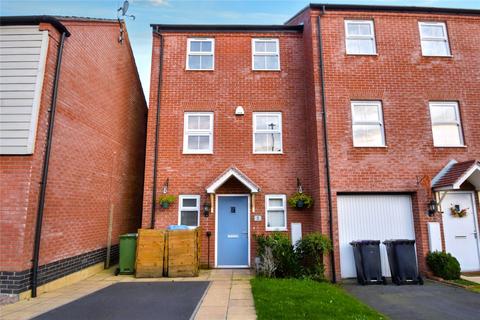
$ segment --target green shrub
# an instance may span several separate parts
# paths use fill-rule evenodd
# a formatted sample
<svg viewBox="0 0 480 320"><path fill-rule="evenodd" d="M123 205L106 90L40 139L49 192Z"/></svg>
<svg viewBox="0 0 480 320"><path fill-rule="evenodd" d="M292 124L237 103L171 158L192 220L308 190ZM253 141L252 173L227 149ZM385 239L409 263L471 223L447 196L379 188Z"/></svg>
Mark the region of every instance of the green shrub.
<svg viewBox="0 0 480 320"><path fill-rule="evenodd" d="M434 274L434 275L442 278L446 280L454 280L460 278L460 265L457 259L449 253L434 251L436 252L430 252L427 256L427 264Z"/></svg>
<svg viewBox="0 0 480 320"><path fill-rule="evenodd" d="M318 232L314 232L307 235L297 242L296 250L303 268L303 275L312 279L320 281L325 280L324 272L325 270L323 260L324 255L332 250L332 243L330 239Z"/></svg>
<svg viewBox="0 0 480 320"><path fill-rule="evenodd" d="M273 256L275 267L274 276L282 278L295 277L299 275L300 271L300 266L298 262L298 258L289 238L286 234L280 233L274 233L270 235L256 235L257 251L257 255L263 260L266 255L266 248L271 248L271 253Z"/></svg>

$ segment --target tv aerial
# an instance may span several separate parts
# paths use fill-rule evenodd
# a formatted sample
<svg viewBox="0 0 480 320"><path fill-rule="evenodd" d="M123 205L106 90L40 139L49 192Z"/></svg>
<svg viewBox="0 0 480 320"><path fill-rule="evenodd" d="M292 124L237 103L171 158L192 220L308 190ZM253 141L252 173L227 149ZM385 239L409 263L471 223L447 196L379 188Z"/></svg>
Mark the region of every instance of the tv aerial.
<svg viewBox="0 0 480 320"><path fill-rule="evenodd" d="M135 16L133 15L127 15L128 7L129 9L129 4L128 0L125 0L120 8L117 9L117 19L119 23L120 27L120 34L118 40L118 42L122 44L124 40L124 23L123 25L121 19L122 17L123 22L125 17L132 18L130 19L135 20Z"/></svg>

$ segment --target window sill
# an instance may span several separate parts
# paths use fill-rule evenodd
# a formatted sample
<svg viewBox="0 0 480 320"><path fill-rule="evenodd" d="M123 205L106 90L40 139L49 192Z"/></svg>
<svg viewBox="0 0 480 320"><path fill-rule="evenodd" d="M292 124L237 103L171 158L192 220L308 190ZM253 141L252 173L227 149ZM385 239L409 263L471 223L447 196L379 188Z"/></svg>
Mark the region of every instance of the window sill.
<svg viewBox="0 0 480 320"><path fill-rule="evenodd" d="M442 146L434 145L435 148L467 148L467 146L466 145L452 146Z"/></svg>
<svg viewBox="0 0 480 320"><path fill-rule="evenodd" d="M422 57L425 58L453 58L453 55L423 55L422 53Z"/></svg>
<svg viewBox="0 0 480 320"><path fill-rule="evenodd" d="M282 70L280 69L252 69L253 72L279 72Z"/></svg>
<svg viewBox="0 0 480 320"><path fill-rule="evenodd" d="M383 146L355 146L355 145L352 147L357 148L372 148L385 149L389 147L387 145Z"/></svg>
<svg viewBox="0 0 480 320"><path fill-rule="evenodd" d="M185 69L185 71L195 71L206 72L204 71L208 72L212 72L216 70L213 69Z"/></svg>
<svg viewBox="0 0 480 320"><path fill-rule="evenodd" d="M262 155L280 155L284 154L283 151L281 152L253 152L253 154Z"/></svg>
<svg viewBox="0 0 480 320"><path fill-rule="evenodd" d="M370 53L372 54L364 53L346 53L347 56L379 56L379 54L377 53Z"/></svg>
<svg viewBox="0 0 480 320"><path fill-rule="evenodd" d="M187 155L213 155L213 152L212 151L204 152L193 152L183 151L182 154Z"/></svg>
<svg viewBox="0 0 480 320"><path fill-rule="evenodd" d="M266 228L266 231L269 232L275 232L284 231L288 231L287 228Z"/></svg>

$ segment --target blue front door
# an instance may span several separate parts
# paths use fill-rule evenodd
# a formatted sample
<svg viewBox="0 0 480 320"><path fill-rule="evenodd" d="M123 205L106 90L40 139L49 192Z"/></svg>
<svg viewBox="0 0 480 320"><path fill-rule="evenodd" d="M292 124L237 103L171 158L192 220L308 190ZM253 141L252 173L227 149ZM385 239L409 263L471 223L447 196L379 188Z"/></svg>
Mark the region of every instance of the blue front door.
<svg viewBox="0 0 480 320"><path fill-rule="evenodd" d="M218 213L217 266L249 266L248 247L248 239L249 235L248 224L248 196L218 196Z"/></svg>

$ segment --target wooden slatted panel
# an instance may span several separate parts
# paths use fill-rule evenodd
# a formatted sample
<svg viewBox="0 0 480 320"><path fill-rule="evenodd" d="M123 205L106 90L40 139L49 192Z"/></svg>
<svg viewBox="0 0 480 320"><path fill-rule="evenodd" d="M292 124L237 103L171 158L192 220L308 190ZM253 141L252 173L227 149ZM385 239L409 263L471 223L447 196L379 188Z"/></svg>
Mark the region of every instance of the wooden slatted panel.
<svg viewBox="0 0 480 320"><path fill-rule="evenodd" d="M135 274L137 278L144 278L161 277L163 276L164 262L165 238L165 230L139 229L137 243Z"/></svg>
<svg viewBox="0 0 480 320"><path fill-rule="evenodd" d="M169 277L189 277L198 276L199 270L200 238L199 240L200 231L199 228L192 230L177 230L167 231L167 246L168 250L167 263L167 272Z"/></svg>
<svg viewBox="0 0 480 320"><path fill-rule="evenodd" d="M39 31L38 26L0 26L0 154L32 154L34 148L40 102L48 45L48 31Z"/></svg>

